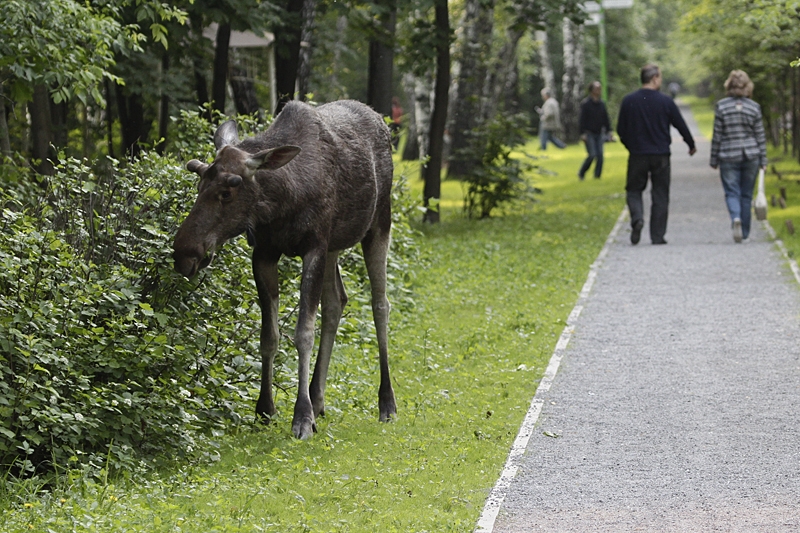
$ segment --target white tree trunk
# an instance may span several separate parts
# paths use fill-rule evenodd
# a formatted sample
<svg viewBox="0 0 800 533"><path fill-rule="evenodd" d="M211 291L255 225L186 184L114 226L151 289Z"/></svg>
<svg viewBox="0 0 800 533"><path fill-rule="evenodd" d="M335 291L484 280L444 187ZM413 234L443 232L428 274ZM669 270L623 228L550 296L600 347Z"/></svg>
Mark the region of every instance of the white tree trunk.
<svg viewBox="0 0 800 533"><path fill-rule="evenodd" d="M415 77L414 82L414 100L417 134L419 150L419 158L424 159L428 156L429 140L429 134L434 97L433 80L426 78Z"/></svg>
<svg viewBox="0 0 800 533"><path fill-rule="evenodd" d="M539 49L538 53L539 57L541 73L541 77L544 81L545 87L550 89L554 96L556 88L555 77L550 58L548 48L548 36L546 30L537 30L534 37L539 44Z"/></svg>
<svg viewBox="0 0 800 533"><path fill-rule="evenodd" d="M561 117L564 130L564 140L571 142L577 141L580 135L578 128L578 116L581 99L583 93L584 75L583 28L566 18L563 19L563 47L564 71L562 83Z"/></svg>

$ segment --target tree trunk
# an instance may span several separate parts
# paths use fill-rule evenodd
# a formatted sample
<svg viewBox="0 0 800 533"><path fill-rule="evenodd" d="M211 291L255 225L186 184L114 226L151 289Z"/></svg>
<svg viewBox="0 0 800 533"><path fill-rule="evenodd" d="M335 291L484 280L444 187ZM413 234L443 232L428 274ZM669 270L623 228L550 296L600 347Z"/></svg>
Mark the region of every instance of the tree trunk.
<svg viewBox="0 0 800 533"><path fill-rule="evenodd" d="M375 4L380 10L378 17L378 27L374 29L375 33L370 41L369 56L367 102L374 110L384 116L391 116L392 112L394 50L396 15L397 9L395 0L376 0Z"/></svg>
<svg viewBox="0 0 800 533"><path fill-rule="evenodd" d="M121 126L122 136L123 148L127 156L134 158L138 157L141 152L140 142L145 141L147 137L147 130L145 127L146 122L144 118L144 107L141 95L134 93L126 96L124 87L116 84L117 106Z"/></svg>
<svg viewBox="0 0 800 533"><path fill-rule="evenodd" d="M485 123L494 118L501 105L506 86L513 72L517 61L516 56L518 44L527 29L523 24L512 24L507 28L505 42L499 54L497 62L487 78L485 92L484 104L481 112L482 120Z"/></svg>
<svg viewBox="0 0 800 533"><path fill-rule="evenodd" d="M231 31L231 25L227 24L219 24L217 32L212 85L212 95L213 109L224 114L229 60L229 47Z"/></svg>
<svg viewBox="0 0 800 533"><path fill-rule="evenodd" d="M6 109L6 103L2 85L0 83L0 152L4 155L10 155L11 153L10 138L8 128Z"/></svg>
<svg viewBox="0 0 800 533"><path fill-rule="evenodd" d="M276 29L275 33L276 77L277 105L273 115L277 115L287 102L294 98L300 60L300 47L302 27L301 17L304 0L288 0L285 5L287 14L282 22L281 27Z"/></svg>
<svg viewBox="0 0 800 533"><path fill-rule="evenodd" d="M473 171L481 155L471 143L473 130L480 125L481 111L484 85L487 74L487 55L491 49L493 25L493 10L494 0L467 0L462 28L464 33L459 47L460 57L457 82L454 94L452 123L450 128L452 141L448 170L448 177L459 177L468 175Z"/></svg>
<svg viewBox="0 0 800 533"><path fill-rule="evenodd" d="M431 119L429 153L429 159L422 169L424 181L424 203L426 211L423 221L431 223L438 223L440 219L439 206L442 156L447 115L450 78L450 64L449 41L450 31L447 0L435 0L435 9L436 41L437 60L434 105Z"/></svg>
<svg viewBox="0 0 800 533"><path fill-rule="evenodd" d="M159 126L156 150L159 155L163 155L165 149L169 120L169 96L165 87L166 83L165 81L169 75L169 57L165 50L162 57L161 88L161 92L158 122Z"/></svg>
<svg viewBox="0 0 800 533"><path fill-rule="evenodd" d="M425 159L429 153L431 122L431 114L433 106L434 93L431 80L426 78L414 78L414 105L417 127L418 159Z"/></svg>
<svg viewBox="0 0 800 533"><path fill-rule="evenodd" d="M115 158L115 154L113 140L113 121L114 121L112 109L112 102L111 83L107 78L104 81L106 103L105 116L106 125L107 147L109 157Z"/></svg>
<svg viewBox="0 0 800 533"><path fill-rule="evenodd" d="M246 69L237 61L236 53L234 55L230 67L230 74L229 78L230 84L233 94L234 103L237 113L245 115L251 115L256 114L259 122L262 120L259 103L256 92L253 80L249 75Z"/></svg>
<svg viewBox="0 0 800 533"><path fill-rule="evenodd" d="M562 90L561 115L565 142L577 142L580 136L578 123L580 102L582 93L584 64L583 57L582 32L581 27L567 18L563 18L563 36L564 72L562 80Z"/></svg>
<svg viewBox="0 0 800 533"><path fill-rule="evenodd" d="M407 161L419 159L420 155L416 107L416 92L415 94L416 81L414 75L410 73L403 74L402 82L406 97L406 101L410 104L405 114L406 132L406 142L402 156L402 160Z"/></svg>
<svg viewBox="0 0 800 533"><path fill-rule="evenodd" d="M60 148L67 146L68 140L68 119L69 107L66 101L56 104L50 96L49 103L51 121L52 141L55 146Z"/></svg>
<svg viewBox="0 0 800 533"><path fill-rule="evenodd" d="M535 35L536 41L540 42L538 52L542 79L546 88L550 89L553 95L555 96L556 85L554 73L550 59L549 50L549 41L547 32L543 30L538 30Z"/></svg>
<svg viewBox="0 0 800 533"><path fill-rule="evenodd" d="M28 105L31 122L31 146L32 159L35 160L34 169L38 174L51 175L55 172L53 166L49 159L54 156L49 148L52 141L52 127L50 113L50 100L47 85L40 84L35 86L33 99Z"/></svg>
<svg viewBox="0 0 800 533"><path fill-rule="evenodd" d="M203 107L209 102L208 83L204 71L204 60L196 54L192 54L191 60L193 69L193 73L195 88L197 95L198 106ZM204 42L202 17L199 13L195 12L190 15L190 19L193 35L193 40L200 42Z"/></svg>
<svg viewBox="0 0 800 533"><path fill-rule="evenodd" d="M298 78L297 82L299 99L303 101L307 101L307 96L310 92L311 60L311 54L313 47L312 43L314 26L314 22L317 0L304 0L303 4L302 13L301 41L298 71Z"/></svg>

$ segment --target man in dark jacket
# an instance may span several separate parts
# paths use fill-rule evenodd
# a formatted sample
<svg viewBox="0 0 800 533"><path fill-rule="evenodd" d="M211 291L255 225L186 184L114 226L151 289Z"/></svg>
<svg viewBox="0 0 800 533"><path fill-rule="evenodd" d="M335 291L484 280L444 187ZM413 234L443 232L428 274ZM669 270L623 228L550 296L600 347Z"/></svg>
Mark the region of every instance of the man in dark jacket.
<svg viewBox="0 0 800 533"><path fill-rule="evenodd" d="M689 155L697 153L694 140L675 102L669 97L659 92L662 81L660 69L657 65L649 64L642 68L640 75L642 88L624 97L620 108L617 129L620 139L629 152L626 187L627 201L631 219L631 244L638 244L644 223L642 194L646 187L649 178L652 183L652 197L650 227L650 236L652 244L666 244L665 235L667 228L670 182L670 145L671 141L670 126L675 126L689 147Z"/></svg>
<svg viewBox="0 0 800 533"><path fill-rule="evenodd" d="M605 103L600 99L602 87L599 81L594 81L589 86L589 95L581 104L579 118L579 130L581 134L581 139L585 143L588 155L584 161L578 173L579 180L583 180L593 161L595 161L594 177L600 179L603 165L603 145L611 129L610 122Z"/></svg>

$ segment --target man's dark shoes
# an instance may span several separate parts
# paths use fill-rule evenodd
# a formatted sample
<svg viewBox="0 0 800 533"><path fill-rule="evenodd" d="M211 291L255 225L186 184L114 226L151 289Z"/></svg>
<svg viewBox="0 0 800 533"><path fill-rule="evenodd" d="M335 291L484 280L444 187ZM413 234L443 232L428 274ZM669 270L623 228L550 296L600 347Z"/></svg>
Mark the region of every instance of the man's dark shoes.
<svg viewBox="0 0 800 533"><path fill-rule="evenodd" d="M667 241L663 239L658 240L654 241L653 240L652 244L657 245L663 245L667 244Z"/></svg>
<svg viewBox="0 0 800 533"><path fill-rule="evenodd" d="M632 227L630 239L632 244L635 245L640 242L641 235L641 231L644 224L643 220L636 220L632 225Z"/></svg>

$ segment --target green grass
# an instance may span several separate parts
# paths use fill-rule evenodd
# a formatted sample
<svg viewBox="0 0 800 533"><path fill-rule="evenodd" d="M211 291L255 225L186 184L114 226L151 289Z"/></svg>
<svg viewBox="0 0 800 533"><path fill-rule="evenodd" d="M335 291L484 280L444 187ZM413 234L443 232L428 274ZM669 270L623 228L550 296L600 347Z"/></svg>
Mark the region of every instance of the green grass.
<svg viewBox="0 0 800 533"><path fill-rule="evenodd" d="M779 238L784 242L790 256L795 258L800 257L800 233L790 233L786 223L790 220L793 226L800 232L800 162L789 153L784 153L783 148L768 144L768 170L765 176L765 190L769 203L767 219ZM714 104L710 100L693 97L682 97L688 103L703 135L710 140L713 134ZM773 206L772 199L779 199L781 194L783 188L786 198L786 207L782 208L779 204ZM783 179L778 178L779 173Z"/></svg>
<svg viewBox="0 0 800 533"><path fill-rule="evenodd" d="M460 209L461 189L457 182L443 182L442 224L422 229L426 260L415 272L416 311L391 315L391 361L400 417L388 425L377 422L377 366L371 345L335 350L329 380L326 417L318 421L319 433L307 443L294 440L290 434L293 391L278 392L279 417L271 427L246 427L235 435L220 437L220 461L210 465L185 466L132 479L118 476L111 481L75 472L49 487L35 481L6 484L6 493L0 493L0 522L5 532L41 531L66 532L256 532L419 532L472 531L488 493L498 477L527 408L594 259L624 205L625 150L617 143L608 145L604 179L579 182L575 174L585 153L581 146L549 150L539 162L551 173L532 177L544 192L533 206L509 208L507 215L479 221L465 220ZM412 188L418 195L422 185L414 177ZM538 154L532 143L526 150Z"/></svg>

